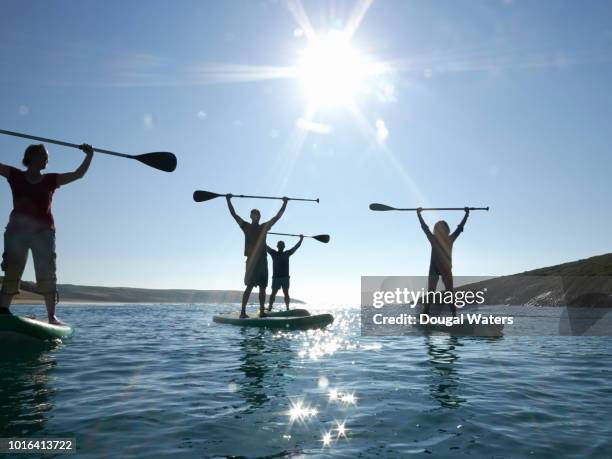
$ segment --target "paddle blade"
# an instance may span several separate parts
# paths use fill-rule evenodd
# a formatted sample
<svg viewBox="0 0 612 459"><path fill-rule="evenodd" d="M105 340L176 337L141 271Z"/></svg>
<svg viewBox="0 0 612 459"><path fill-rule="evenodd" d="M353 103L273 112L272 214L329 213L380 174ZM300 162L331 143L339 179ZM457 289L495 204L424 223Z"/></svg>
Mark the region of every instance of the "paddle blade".
<svg viewBox="0 0 612 459"><path fill-rule="evenodd" d="M216 193L200 190L196 190L193 194L193 198L195 202L202 202L210 200L224 195Z"/></svg>
<svg viewBox="0 0 612 459"><path fill-rule="evenodd" d="M394 208L383 204L375 203L373 203L369 205L370 210L375 211L386 211L395 210Z"/></svg>
<svg viewBox="0 0 612 459"><path fill-rule="evenodd" d="M312 238L320 242L324 243L328 243L330 240L330 236L328 235L315 235L317 236L312 236Z"/></svg>
<svg viewBox="0 0 612 459"><path fill-rule="evenodd" d="M133 158L151 167L167 172L173 172L176 168L177 164L177 160L176 156L172 153L166 152L152 152L133 156Z"/></svg>

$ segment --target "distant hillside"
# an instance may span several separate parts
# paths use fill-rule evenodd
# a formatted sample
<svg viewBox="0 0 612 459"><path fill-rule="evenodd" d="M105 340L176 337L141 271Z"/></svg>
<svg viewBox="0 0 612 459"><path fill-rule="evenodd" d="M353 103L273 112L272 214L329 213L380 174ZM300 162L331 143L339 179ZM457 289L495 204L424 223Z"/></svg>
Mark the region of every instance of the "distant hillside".
<svg viewBox="0 0 612 459"><path fill-rule="evenodd" d="M241 302L242 291L216 290L158 289L151 289L116 287L85 286L68 284L57 284L61 302L73 302L86 303L97 302L120 303L234 303ZM35 284L24 280L21 285L21 293L15 297L15 302L37 302L43 301L41 296L35 293ZM279 295L276 300L277 304L282 304L284 298ZM250 298L251 302L257 301L257 296L255 292ZM305 304L302 300L292 299L292 303Z"/></svg>
<svg viewBox="0 0 612 459"><path fill-rule="evenodd" d="M504 276L463 286L457 289L471 291L487 289L486 298L488 304L534 305L543 306L608 307L612 307L612 253L602 255L549 267L542 268L508 276Z"/></svg>

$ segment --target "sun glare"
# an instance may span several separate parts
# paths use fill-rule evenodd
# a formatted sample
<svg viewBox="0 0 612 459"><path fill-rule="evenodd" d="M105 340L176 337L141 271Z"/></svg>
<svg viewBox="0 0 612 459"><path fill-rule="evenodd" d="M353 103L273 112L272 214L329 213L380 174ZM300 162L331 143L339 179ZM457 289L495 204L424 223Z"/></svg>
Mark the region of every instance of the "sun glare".
<svg viewBox="0 0 612 459"><path fill-rule="evenodd" d="M351 45L350 37L342 31L332 31L325 35L313 37L303 52L297 68L297 75L303 86L310 103L316 106L347 106L353 103L359 94L367 94L369 90L369 82L377 74L377 66Z"/></svg>

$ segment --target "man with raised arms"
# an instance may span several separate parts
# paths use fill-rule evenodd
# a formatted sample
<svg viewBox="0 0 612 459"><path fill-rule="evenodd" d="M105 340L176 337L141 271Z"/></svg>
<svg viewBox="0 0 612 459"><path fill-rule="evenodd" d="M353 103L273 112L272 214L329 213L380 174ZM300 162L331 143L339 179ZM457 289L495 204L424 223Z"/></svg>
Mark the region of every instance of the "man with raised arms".
<svg viewBox="0 0 612 459"><path fill-rule="evenodd" d="M246 287L242 299L240 318L248 318L246 311L246 306L253 288L258 285L259 289L260 317L265 317L265 303L266 289L268 282L268 273L266 249L267 245L266 240L267 233L276 222L280 219L284 212L288 202L288 198L284 197L282 206L276 215L270 220L260 224L261 214L258 209L252 209L250 213L251 223L247 222L237 215L231 201L232 195L228 194L226 197L228 206L230 213L243 231L245 238L244 255L247 257L244 281Z"/></svg>
<svg viewBox="0 0 612 459"><path fill-rule="evenodd" d="M285 250L285 245L284 241L279 241L277 244L277 250L272 249L271 247L267 246L267 251L271 256L273 263L272 290L270 296L268 311L271 311L277 294L278 290L282 288L284 296L284 301L286 306L286 310L289 310L290 301L289 292L289 282L290 278L289 269L289 259L297 250L303 242L304 236L300 234L300 238L297 244L289 250Z"/></svg>

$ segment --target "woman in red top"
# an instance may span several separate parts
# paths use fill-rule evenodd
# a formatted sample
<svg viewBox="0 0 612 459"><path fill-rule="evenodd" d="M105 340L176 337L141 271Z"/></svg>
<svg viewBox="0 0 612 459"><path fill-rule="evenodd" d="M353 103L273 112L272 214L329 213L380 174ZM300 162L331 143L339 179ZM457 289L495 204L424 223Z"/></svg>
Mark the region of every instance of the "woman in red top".
<svg viewBox="0 0 612 459"><path fill-rule="evenodd" d="M5 271L0 298L0 314L10 314L9 309L14 295L18 293L21 279L27 261L28 251L32 250L38 293L44 296L50 324L62 324L55 315L57 299L56 280L55 227L51 207L54 191L61 186L82 178L89 168L93 155L92 147L86 144L80 145L86 156L81 165L73 172L60 174L52 173L42 174L48 163L49 156L44 144L27 146L22 162L27 169L23 171L0 163L0 175L6 178L10 185L13 197L13 208L4 236L4 250L1 267Z"/></svg>

